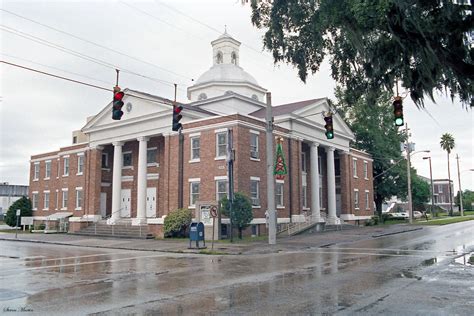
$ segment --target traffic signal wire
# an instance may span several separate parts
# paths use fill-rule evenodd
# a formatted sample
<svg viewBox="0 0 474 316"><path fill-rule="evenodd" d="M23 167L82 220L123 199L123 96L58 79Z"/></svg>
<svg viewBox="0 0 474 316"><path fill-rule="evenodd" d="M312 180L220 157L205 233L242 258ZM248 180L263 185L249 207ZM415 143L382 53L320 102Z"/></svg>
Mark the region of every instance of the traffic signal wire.
<svg viewBox="0 0 474 316"><path fill-rule="evenodd" d="M134 60L156 68L174 75L177 76L182 77L186 79L191 80L192 78L179 74L165 68L156 65L152 63L138 58L121 52L111 48L91 41L83 38L62 30L56 28L34 20L2 8L0 10L17 17L31 22L42 26L74 38L90 44L113 52L122 56L124 56Z"/></svg>

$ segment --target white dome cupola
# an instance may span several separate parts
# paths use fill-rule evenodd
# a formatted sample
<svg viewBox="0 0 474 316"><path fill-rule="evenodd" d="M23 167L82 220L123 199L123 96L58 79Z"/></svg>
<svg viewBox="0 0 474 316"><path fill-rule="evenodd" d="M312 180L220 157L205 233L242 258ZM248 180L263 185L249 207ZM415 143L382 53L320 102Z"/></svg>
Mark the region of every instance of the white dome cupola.
<svg viewBox="0 0 474 316"><path fill-rule="evenodd" d="M233 38L225 31L224 34L220 35L217 39L211 42L212 48L212 67L204 73L196 80L194 85L188 88L188 97L192 102L196 101L200 101L224 95L237 94L263 102L266 90L258 85L256 79L240 67L240 47L241 43Z"/></svg>

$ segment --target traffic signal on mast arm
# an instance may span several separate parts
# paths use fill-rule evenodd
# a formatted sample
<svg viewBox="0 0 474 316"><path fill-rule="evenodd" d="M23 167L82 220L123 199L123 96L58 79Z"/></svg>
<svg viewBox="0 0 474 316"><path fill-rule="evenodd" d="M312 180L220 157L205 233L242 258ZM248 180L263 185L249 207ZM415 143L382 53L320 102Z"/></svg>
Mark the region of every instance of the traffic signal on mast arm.
<svg viewBox="0 0 474 316"><path fill-rule="evenodd" d="M182 115L180 114L184 106L178 105L175 102L173 105L173 114L172 127L172 131L178 131L182 128L182 124L178 122L182 119Z"/></svg>
<svg viewBox="0 0 474 316"><path fill-rule="evenodd" d="M122 100L124 96L124 92L117 86L115 86L114 89L113 103L112 112L112 119L115 120L120 120L124 112L120 109L122 108L124 104Z"/></svg>
<svg viewBox="0 0 474 316"><path fill-rule="evenodd" d="M333 139L334 137L333 125L332 114L333 113L329 112L324 116L325 123L326 121L325 127L326 131L325 136L326 134L327 139Z"/></svg>
<svg viewBox="0 0 474 316"><path fill-rule="evenodd" d="M393 102L394 114L394 121L396 126L402 126L404 125L403 110L402 97L398 96L396 96Z"/></svg>

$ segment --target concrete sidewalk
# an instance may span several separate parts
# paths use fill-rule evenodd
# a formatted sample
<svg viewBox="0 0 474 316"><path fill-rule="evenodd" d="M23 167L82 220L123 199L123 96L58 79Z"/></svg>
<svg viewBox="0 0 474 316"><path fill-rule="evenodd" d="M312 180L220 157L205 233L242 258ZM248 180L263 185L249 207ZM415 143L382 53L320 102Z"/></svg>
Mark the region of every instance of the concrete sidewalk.
<svg viewBox="0 0 474 316"><path fill-rule="evenodd" d="M227 254L231 255L273 253L285 251L301 251L309 248L324 247L338 244L370 239L417 230L424 229L418 226L400 224L381 227L355 227L352 229L340 231L320 232L307 232L303 234L291 237L286 237L278 238L276 245L268 245L267 240L243 241L236 240L233 244L227 241L214 242L214 252L217 254ZM179 253L203 253L211 251L211 241L206 241L207 249L188 249L189 245L189 239L184 239L180 240L174 239L169 239L157 240L151 239L145 240L114 238L102 238L64 234L22 233L18 233L18 238L13 231L12 233L0 233L0 240L23 242L28 242L85 247L162 252Z"/></svg>

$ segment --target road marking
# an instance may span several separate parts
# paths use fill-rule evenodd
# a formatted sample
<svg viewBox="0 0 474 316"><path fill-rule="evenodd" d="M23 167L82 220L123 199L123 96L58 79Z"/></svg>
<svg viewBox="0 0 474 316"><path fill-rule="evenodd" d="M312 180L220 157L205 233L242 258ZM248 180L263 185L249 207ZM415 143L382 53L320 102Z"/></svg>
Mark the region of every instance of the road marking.
<svg viewBox="0 0 474 316"><path fill-rule="evenodd" d="M128 252L119 252L107 253L95 254L79 256L65 257L59 258L39 259L39 257L48 258L45 256L37 256L38 259L28 261L28 263L42 262L60 260L66 260L71 259L84 258L98 256L112 255L123 254L133 253L135 251L130 251ZM37 258L35 257L27 257L21 258L15 258L16 262L8 262L4 264L14 264L18 265L18 260L24 260L28 258ZM27 262L23 262L21 263L25 263Z"/></svg>
<svg viewBox="0 0 474 316"><path fill-rule="evenodd" d="M421 250L409 249L379 248L357 248L343 247L345 248L334 247L328 248L330 247L325 247L323 249L345 250L364 250L383 251L398 251L417 252L436 253L450 252L452 253L454 251L450 250L442 250L438 251L430 250Z"/></svg>

